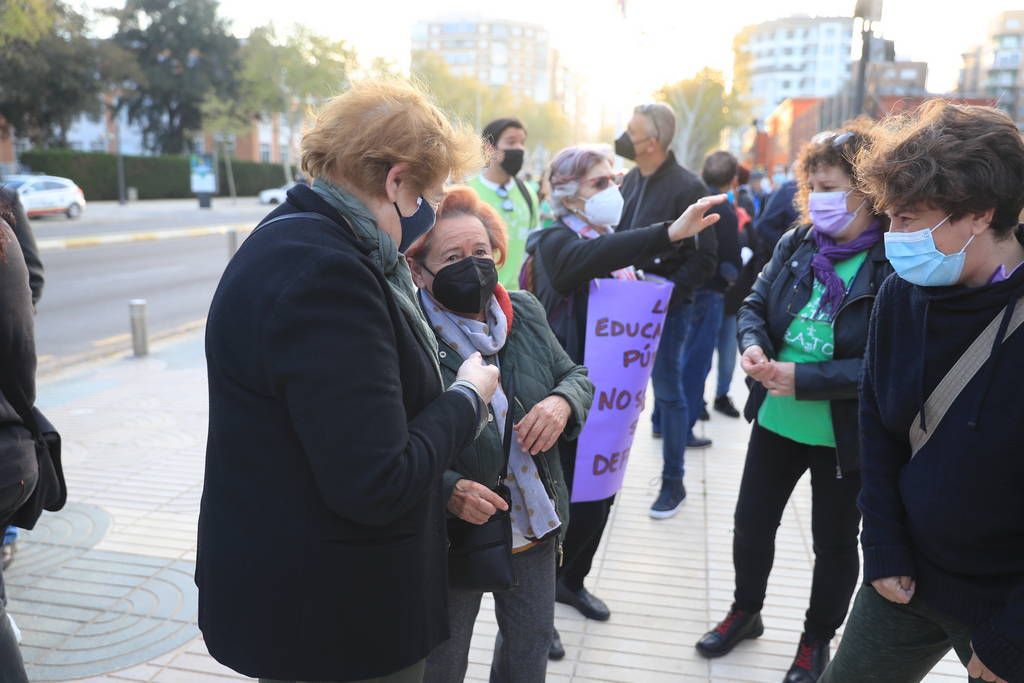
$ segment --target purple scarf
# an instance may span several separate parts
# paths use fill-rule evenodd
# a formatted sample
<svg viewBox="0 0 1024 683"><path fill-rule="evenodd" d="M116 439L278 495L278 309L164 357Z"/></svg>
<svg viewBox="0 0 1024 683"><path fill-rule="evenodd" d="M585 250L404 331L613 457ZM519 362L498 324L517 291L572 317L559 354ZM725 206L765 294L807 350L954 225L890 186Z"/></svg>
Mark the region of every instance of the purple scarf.
<svg viewBox="0 0 1024 683"><path fill-rule="evenodd" d="M875 246L883 237L885 232L880 222L876 220L858 237L846 243L838 244L830 237L814 229L814 235L818 250L811 262L815 277L826 288L819 305L819 312L836 313L846 294L846 288L842 280L835 271L834 264L852 257Z"/></svg>

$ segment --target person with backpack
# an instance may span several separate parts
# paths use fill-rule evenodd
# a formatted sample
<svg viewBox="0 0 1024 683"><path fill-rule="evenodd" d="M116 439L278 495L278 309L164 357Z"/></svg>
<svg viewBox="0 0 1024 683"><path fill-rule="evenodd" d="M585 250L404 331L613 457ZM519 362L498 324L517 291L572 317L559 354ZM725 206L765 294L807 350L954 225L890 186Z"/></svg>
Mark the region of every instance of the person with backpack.
<svg viewBox="0 0 1024 683"><path fill-rule="evenodd" d="M481 199L496 209L507 226L508 238L507 252L504 256L504 264L499 270L499 282L508 290L518 289L519 285L519 276L525 255L525 248L529 233L539 226L541 214L540 202L531 183L525 182L517 176L523 167L527 136L527 131L523 123L516 117L495 119L485 126L481 135L483 139L488 162L482 173L472 178L468 183L477 193Z"/></svg>
<svg viewBox="0 0 1024 683"><path fill-rule="evenodd" d="M555 336L573 361L579 364L584 362L589 293L591 281L598 278L635 279L642 276L634 266L699 233L719 220L718 214L706 214L712 207L725 201L724 195L699 199L676 219L620 233L613 228L620 220L623 203L610 162L604 154L591 148L578 146L561 150L551 163L550 178L552 207L557 217L553 225L532 235L527 248L528 257L524 279L543 305ZM610 619L610 611L606 604L587 590L584 584L603 533L614 500L613 496L604 500L573 503L570 508L570 524L564 546L564 562L559 571L556 593L558 601L574 607L587 618L602 621ZM563 468L571 493L577 443L563 442L560 447Z"/></svg>
<svg viewBox="0 0 1024 683"><path fill-rule="evenodd" d="M1024 682L1024 392L1024 266L1024 228L1018 220L1024 205L1024 143L1013 120L996 108L954 105L935 99L910 115L879 125L876 147L858 160L857 174L870 199L889 213L892 223L884 246L896 272L878 292L860 390L860 413L864 578L834 660L822 678L822 683L918 683L953 648L972 681Z"/></svg>
<svg viewBox="0 0 1024 683"><path fill-rule="evenodd" d="M857 542L860 518L855 500L860 489L860 443L858 439L857 390L875 295L891 272L882 239L888 221L856 187L852 159L872 143L869 129L856 124L803 148L798 163L799 202L804 223L783 236L739 312L738 339L750 391L744 414L753 425L735 510L733 552L735 575L734 602L726 616L695 645L704 658L724 657L745 639L759 637L764 631L761 613L775 556L775 537L787 504L798 481L809 470L811 475L813 548L815 555L810 600L795 657L784 683L814 683L828 663L830 642L845 619L860 569Z"/></svg>

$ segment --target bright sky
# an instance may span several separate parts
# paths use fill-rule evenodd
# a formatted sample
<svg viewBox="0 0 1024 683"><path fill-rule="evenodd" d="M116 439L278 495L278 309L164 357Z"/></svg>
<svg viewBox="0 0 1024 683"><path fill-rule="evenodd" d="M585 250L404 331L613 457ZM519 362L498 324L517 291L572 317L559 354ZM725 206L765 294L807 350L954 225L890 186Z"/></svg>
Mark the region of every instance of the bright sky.
<svg viewBox="0 0 1024 683"><path fill-rule="evenodd" d="M687 78L706 65L731 75L733 35L743 26L795 14L820 15L852 15L855 0L727 0L718 3L693 0L627 0L627 20L621 20L615 0L511 0L501 3L484 0L299 0L285 11L279 0L221 0L222 14L231 20L234 32L242 37L253 27L272 22L284 31L297 17L320 32L351 42L366 64L380 55L404 67L408 64L411 27L417 20L460 15L528 21L546 26L553 46L561 51L569 65L586 80L591 107L606 109L611 117L621 121L635 101L645 99L657 86ZM896 43L897 58L927 61L930 66L928 86L935 93L955 89L962 52L984 39L989 21L1002 10L1024 8L1022 0L972 0L968 11L961 2L958 12L942 11L936 0L886 0L880 31ZM112 6L111 0L78 0L91 8Z"/></svg>

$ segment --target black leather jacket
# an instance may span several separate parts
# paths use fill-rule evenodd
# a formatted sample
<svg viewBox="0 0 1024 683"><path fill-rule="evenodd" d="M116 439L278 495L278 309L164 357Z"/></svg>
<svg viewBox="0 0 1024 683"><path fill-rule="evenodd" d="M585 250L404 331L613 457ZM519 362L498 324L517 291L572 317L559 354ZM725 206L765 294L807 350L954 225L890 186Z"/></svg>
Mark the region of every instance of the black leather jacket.
<svg viewBox="0 0 1024 683"><path fill-rule="evenodd" d="M837 447L837 476L859 470L858 395L859 382L866 346L868 327L876 295L883 282L893 271L886 258L883 241L879 241L870 251L834 318L834 360L817 363L800 363L796 365L795 386L797 400L830 400ZM771 259L759 275L738 314L738 340L741 353L751 346L759 345L769 358L775 358L793 318L808 302L813 288L811 261L818 249L809 225L788 231L777 244ZM748 422L755 419L766 395L765 387L748 379L751 390L744 412Z"/></svg>

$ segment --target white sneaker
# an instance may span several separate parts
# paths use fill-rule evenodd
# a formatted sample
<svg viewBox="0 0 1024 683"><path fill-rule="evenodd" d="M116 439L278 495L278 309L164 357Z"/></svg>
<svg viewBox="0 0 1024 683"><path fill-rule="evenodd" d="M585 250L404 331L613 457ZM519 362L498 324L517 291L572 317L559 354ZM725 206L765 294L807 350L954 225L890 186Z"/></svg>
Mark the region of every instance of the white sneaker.
<svg viewBox="0 0 1024 683"><path fill-rule="evenodd" d="M22 640L22 634L13 617L9 612L5 612L14 633L17 643L20 644Z"/></svg>

